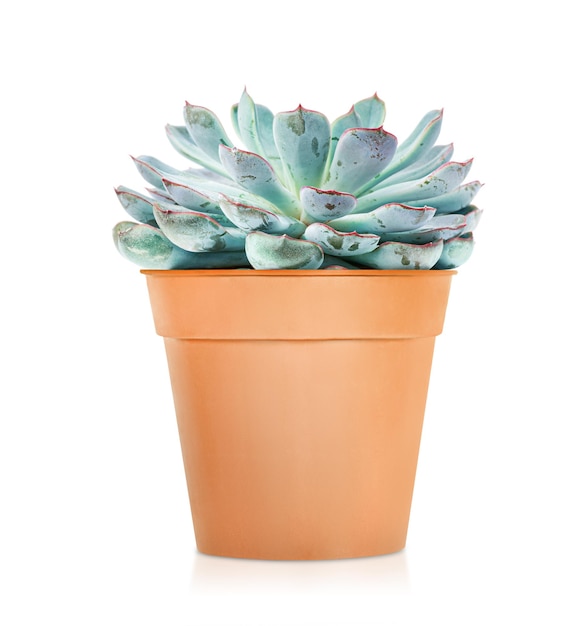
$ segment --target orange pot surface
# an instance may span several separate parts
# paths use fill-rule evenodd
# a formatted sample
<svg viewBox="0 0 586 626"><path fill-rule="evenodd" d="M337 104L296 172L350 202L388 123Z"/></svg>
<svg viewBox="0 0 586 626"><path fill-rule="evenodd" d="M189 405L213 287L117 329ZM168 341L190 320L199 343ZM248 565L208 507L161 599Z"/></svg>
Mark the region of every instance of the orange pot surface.
<svg viewBox="0 0 586 626"><path fill-rule="evenodd" d="M164 336L198 550L207 554L264 559L330 559L385 554L401 550L405 544L435 336L441 332L453 271L296 271L214 270L157 271L145 270L157 332Z"/></svg>

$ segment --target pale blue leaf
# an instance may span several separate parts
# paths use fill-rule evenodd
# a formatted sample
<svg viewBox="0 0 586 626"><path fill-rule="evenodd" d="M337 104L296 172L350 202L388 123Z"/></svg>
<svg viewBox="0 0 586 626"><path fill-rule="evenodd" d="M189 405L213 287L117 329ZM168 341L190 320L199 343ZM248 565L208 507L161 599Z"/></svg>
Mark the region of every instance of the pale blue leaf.
<svg viewBox="0 0 586 626"><path fill-rule="evenodd" d="M319 269L324 259L324 253L321 247L313 242L292 238L286 235L278 236L268 234L261 232L251 232L246 239L246 253L249 261L253 268L261 270L286 269L301 269L306 270Z"/></svg>
<svg viewBox="0 0 586 626"><path fill-rule="evenodd" d="M300 192L300 199L302 208L305 215L316 221L323 222L327 221L347 215L353 211L356 205L356 199L353 195L342 192L318 189L314 187L303 187Z"/></svg>
<svg viewBox="0 0 586 626"><path fill-rule="evenodd" d="M175 202L168 192L165 190L154 188L147 188L147 191L153 200L158 201L162 201L171 203Z"/></svg>
<svg viewBox="0 0 586 626"><path fill-rule="evenodd" d="M171 242L183 249L193 252L211 252L243 250L245 235L242 231L235 229L228 230L211 217L203 213L192 211L171 205L154 204L154 212L158 225Z"/></svg>
<svg viewBox="0 0 586 626"><path fill-rule="evenodd" d="M229 176L241 187L264 198L279 208L283 213L297 218L300 213L299 203L296 197L283 187L270 164L257 154L237 149L222 147L220 151L220 159Z"/></svg>
<svg viewBox="0 0 586 626"><path fill-rule="evenodd" d="M234 201L225 196L221 196L219 202L224 215L236 226L246 232L256 231L260 231L273 234L287 234L294 237L300 236L305 230L306 226L301 222L293 218L283 215L255 206L237 202Z"/></svg>
<svg viewBox="0 0 586 626"><path fill-rule="evenodd" d="M468 182L457 187L452 191L438 197L425 199L413 202L414 206L428 204L434 206L439 214L444 214L456 212L461 210L468 206L481 188L484 185L478 181Z"/></svg>
<svg viewBox="0 0 586 626"><path fill-rule="evenodd" d="M464 237L458 237L445 241L442 253L438 261L433 269L447 270L457 268L466 262L472 254L474 247L474 241L472 235L467 235Z"/></svg>
<svg viewBox="0 0 586 626"><path fill-rule="evenodd" d="M163 179L163 183L170 196L178 205L194 211L199 211L215 213L222 213L217 201L210 195L198 190L195 186L177 182L167 179Z"/></svg>
<svg viewBox="0 0 586 626"><path fill-rule="evenodd" d="M239 103L236 108L236 118L240 136L246 148L252 152L264 156L264 152L258 127L259 123L256 105L245 89L242 94Z"/></svg>
<svg viewBox="0 0 586 626"><path fill-rule="evenodd" d="M390 176L372 189L375 189L403 182L415 180L426 176L434 171L445 163L449 162L453 154L454 150L453 143L446 146L435 146L421 158L408 167L405 168Z"/></svg>
<svg viewBox="0 0 586 626"><path fill-rule="evenodd" d="M189 252L174 245L163 233L160 229L146 224L138 224L130 222L121 222L114 227L113 236L116 247L123 257L144 269L192 269L235 268L249 265L246 255L242 252L196 253Z"/></svg>
<svg viewBox="0 0 586 626"><path fill-rule="evenodd" d="M443 215L435 216L431 219L423 226L415 230L404 232L386 233L380 236L382 241L389 241L402 242L414 244L424 244L442 239L445 240L455 237L463 233L466 226L466 216L454 214L456 215Z"/></svg>
<svg viewBox="0 0 586 626"><path fill-rule="evenodd" d="M131 157L140 175L150 184L161 190L165 190L165 187L162 181L162 178L168 175L180 174L181 172L175 168L164 163L156 158L145 155L142 155L138 157Z"/></svg>
<svg viewBox="0 0 586 626"><path fill-rule="evenodd" d="M470 205L458 212L466 217L466 225L460 234L461 235L472 233L477 227L483 213L483 210L473 205Z"/></svg>
<svg viewBox="0 0 586 626"><path fill-rule="evenodd" d="M372 182L371 187L378 184L393 174L415 162L424 156L434 145L440 133L443 116L443 111L435 110L426 114L411 134L404 142L399 145L392 161L387 168L378 175Z"/></svg>
<svg viewBox="0 0 586 626"><path fill-rule="evenodd" d="M308 226L303 236L304 239L311 241L320 245L326 254L333 256L340 256L349 257L368 253L373 251L377 246L380 238L376 235L368 234L348 233L340 232L325 224L319 223L314 223Z"/></svg>
<svg viewBox="0 0 586 626"><path fill-rule="evenodd" d="M339 117L332 122L331 127L331 139L329 152L325 169L326 173L328 171L334 155L336 146L344 131L353 128L357 128L361 126L360 120L353 107L352 107L349 112Z"/></svg>
<svg viewBox="0 0 586 626"><path fill-rule="evenodd" d="M359 194L364 187L371 183L372 179L390 163L396 150L397 142L396 137L380 128L375 129L359 128L345 130L338 142L328 175L324 179L323 187L355 194Z"/></svg>
<svg viewBox="0 0 586 626"><path fill-rule="evenodd" d="M184 110L184 118L188 132L196 146L202 151L211 159L219 163L218 149L221 144L230 147L233 145L226 133L221 123L215 114L207 108L186 103Z"/></svg>
<svg viewBox="0 0 586 626"><path fill-rule="evenodd" d="M391 203L380 207L368 213L348 215L328 222L330 226L339 230L348 232L353 231L364 233L382 234L392 232L410 231L419 228L429 221L435 215L435 209L430 207L415 207L402 204Z"/></svg>
<svg viewBox="0 0 586 626"><path fill-rule="evenodd" d="M437 197L450 192L463 182L469 171L472 163L472 158L468 161L463 163L449 162L441 166L431 174L421 179L400 183L372 191L358 199L356 212L361 213L369 211L388 203L398 203L416 206L417 201L426 200L425 204L437 208L433 202L428 199Z"/></svg>
<svg viewBox="0 0 586 626"><path fill-rule="evenodd" d="M386 109L384 103L375 92L373 96L355 103L354 108L355 111L360 120L360 126L364 128L378 128L383 125L386 113Z"/></svg>
<svg viewBox="0 0 586 626"><path fill-rule="evenodd" d="M307 186L320 187L328 154L330 141L330 126L326 117L321 113L305 109L299 106L295 111L278 113L274 119L274 132L275 142L284 166L284 171L289 188L297 194L302 187Z"/></svg>
<svg viewBox="0 0 586 626"><path fill-rule="evenodd" d="M132 218L140 222L155 226L156 222L153 213L153 200L133 190L123 186L118 186L115 190L119 201L123 207Z"/></svg>
<svg viewBox="0 0 586 626"><path fill-rule="evenodd" d="M181 154L190 160L202 166L220 174L225 178L226 175L217 160L210 157L202 150L195 145L185 126L174 126L169 124L165 127L167 136L172 146Z"/></svg>
<svg viewBox="0 0 586 626"><path fill-rule="evenodd" d="M422 245L417 245L395 242L389 242L380 244L378 248L371 253L352 258L353 261L376 269L391 270L403 269L412 270L425 270L430 269L436 264L440 257L443 247L443 240L439 240L435 242Z"/></svg>

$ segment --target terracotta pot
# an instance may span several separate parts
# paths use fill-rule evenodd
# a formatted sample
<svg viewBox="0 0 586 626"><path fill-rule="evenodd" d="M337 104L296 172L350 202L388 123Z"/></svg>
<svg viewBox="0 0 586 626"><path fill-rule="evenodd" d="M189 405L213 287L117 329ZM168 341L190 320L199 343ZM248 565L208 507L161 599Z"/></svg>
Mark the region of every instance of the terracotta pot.
<svg viewBox="0 0 586 626"><path fill-rule="evenodd" d="M453 271L297 271L211 270L145 271L157 333L164 336L198 550L206 554L264 559L328 559L388 554L402 549L405 544L435 337L442 329Z"/></svg>

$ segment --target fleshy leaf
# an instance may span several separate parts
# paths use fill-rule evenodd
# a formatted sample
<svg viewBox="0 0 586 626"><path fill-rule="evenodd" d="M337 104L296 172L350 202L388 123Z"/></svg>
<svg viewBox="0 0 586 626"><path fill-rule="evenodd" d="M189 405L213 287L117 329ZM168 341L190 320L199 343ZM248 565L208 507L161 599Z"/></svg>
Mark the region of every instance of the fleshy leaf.
<svg viewBox="0 0 586 626"><path fill-rule="evenodd" d="M219 201L221 209L226 217L236 226L246 232L259 231L274 234L287 234L298 238L305 230L305 224L293 218L270 211L262 208L233 201L225 196L221 196Z"/></svg>
<svg viewBox="0 0 586 626"><path fill-rule="evenodd" d="M314 223L308 226L303 236L304 239L319 244L326 253L332 256L338 256L349 257L369 253L376 249L380 238L376 235L368 234L348 233L340 232L323 223Z"/></svg>
<svg viewBox="0 0 586 626"><path fill-rule="evenodd" d="M329 171L330 165L334 156L336 146L344 131L353 128L357 128L362 125L353 105L349 112L339 117L332 122L331 129L331 139L329 152L325 171Z"/></svg>
<svg viewBox="0 0 586 626"><path fill-rule="evenodd" d="M282 163L275 142L273 132L274 115L270 109L263 105L256 104L256 110L257 130L262 149L262 154L269 162L278 176L282 179L283 175Z"/></svg>
<svg viewBox="0 0 586 626"><path fill-rule="evenodd" d="M368 183L392 161L397 145L397 138L380 127L375 129L359 128L346 130L342 135L337 145L328 175L322 186L326 188L357 194L361 192L362 188Z"/></svg>
<svg viewBox="0 0 586 626"><path fill-rule="evenodd" d="M200 191L194 187L186 184L166 179L162 179L165 187L172 199L181 206L194 211L199 211L215 213L222 213L219 204L211 196Z"/></svg>
<svg viewBox="0 0 586 626"><path fill-rule="evenodd" d="M281 212L277 207L262 197L249 192L240 187L230 178L226 177L223 182L203 176L196 172L189 171L173 176L166 177L165 181L192 188L196 191L210 198L217 203L219 203L220 196L224 195L234 201L241 202L279 213Z"/></svg>
<svg viewBox="0 0 586 626"><path fill-rule="evenodd" d="M419 229L405 232L393 233L388 233L380 236L382 241L389 241L402 242L414 244L425 244L442 239L443 240L452 238L462 234L466 225L466 216L462 215L442 215L435 216Z"/></svg>
<svg viewBox="0 0 586 626"><path fill-rule="evenodd" d="M321 182L329 151L330 137L330 126L326 117L321 113L305 109L299 106L295 111L278 113L275 117L273 127L275 142L284 166L284 174L287 178L287 183L292 191L297 194L302 187L307 186L319 187Z"/></svg>
<svg viewBox="0 0 586 626"><path fill-rule="evenodd" d="M123 186L118 186L115 190L119 201L123 207L132 218L140 222L155 226L156 222L153 213L153 200L133 190Z"/></svg>
<svg viewBox="0 0 586 626"><path fill-rule="evenodd" d="M175 168L164 163L156 158L145 155L142 155L138 157L131 157L141 176L150 184L161 190L165 190L165 187L161 179L167 175L174 175L182 173Z"/></svg>
<svg viewBox="0 0 586 626"><path fill-rule="evenodd" d="M399 171L377 185L373 189L413 180L426 176L434 171L442 165L448 162L452 156L454 151L453 143L446 146L435 146L420 159L416 161L411 165Z"/></svg>
<svg viewBox="0 0 586 626"><path fill-rule="evenodd" d="M433 269L453 269L459 267L469 259L472 254L475 243L471 234L464 237L458 237L445 241L442 253L439 259Z"/></svg>
<svg viewBox="0 0 586 626"><path fill-rule="evenodd" d="M219 162L218 145L225 145L232 148L232 144L225 131L221 123L215 114L207 108L186 103L184 109L184 118L188 132L196 146L208 156L212 160Z"/></svg>
<svg viewBox="0 0 586 626"><path fill-rule="evenodd" d="M439 197L425 199L413 202L414 205L427 204L434 206L439 214L451 213L459 211L467 207L478 192L482 188L483 184L478 181L468 182L455 188L454 190Z"/></svg>
<svg viewBox="0 0 586 626"><path fill-rule="evenodd" d="M483 210L473 205L469 205L469 206L458 212L466 217L466 225L460 235L471 233L475 230L478 224L483 213Z"/></svg>
<svg viewBox="0 0 586 626"><path fill-rule="evenodd" d="M357 257L353 257L352 261L377 269L386 269L390 270L405 269L427 270L432 268L440 258L443 247L443 240L439 240L435 242L422 245L417 245L395 242L382 243L374 252Z"/></svg>
<svg viewBox="0 0 586 626"><path fill-rule="evenodd" d="M251 192L264 198L281 209L285 214L295 217L299 216L300 211L297 199L287 190L283 187L270 164L259 155L234 148L220 147L219 153L221 161L228 174L238 185Z"/></svg>
<svg viewBox="0 0 586 626"><path fill-rule="evenodd" d="M312 242L292 238L286 235L276 236L260 232L251 232L246 239L246 253L249 261L253 268L261 270L284 269L319 269L324 259L324 252L320 246Z"/></svg>
<svg viewBox="0 0 586 626"><path fill-rule="evenodd" d="M402 204L391 203L380 207L368 213L348 215L331 221L327 224L334 228L344 231L355 231L361 233L368 233L379 234L414 230L422 226L434 216L436 209L429 207L415 207Z"/></svg>
<svg viewBox="0 0 586 626"><path fill-rule="evenodd" d="M371 188L395 173L422 158L434 145L440 133L443 116L443 110L433 110L424 116L410 136L403 142L398 147L393 160L385 170L377 177L373 179L369 187Z"/></svg>
<svg viewBox="0 0 586 626"><path fill-rule="evenodd" d="M121 222L114 227L113 236L116 247L123 257L141 267L147 269L207 269L224 267L229 268L240 267L249 265L246 255L242 252L198 253L192 253L175 246L163 233L160 229L149 225L130 222Z"/></svg>
<svg viewBox="0 0 586 626"><path fill-rule="evenodd" d="M455 162L450 162L441 166L431 174L421 179L400 183L372 191L358 199L356 213L363 213L389 203L401 203L416 206L416 201L426 200L425 204L436 207L434 202L429 200L450 192L463 182L469 171L472 163L472 158L468 161L463 163Z"/></svg>
<svg viewBox="0 0 586 626"><path fill-rule="evenodd" d="M225 173L217 161L211 158L202 150L196 146L187 129L185 126L175 126L168 124L165 127L168 139L175 150L190 160L202 166L220 174L225 177Z"/></svg>
<svg viewBox="0 0 586 626"><path fill-rule="evenodd" d="M154 188L147 188L147 191L152 198L156 201L160 201L161 200L165 202L171 203L175 202L165 189L165 190Z"/></svg>
<svg viewBox="0 0 586 626"><path fill-rule="evenodd" d="M376 93L371 97L360 101L354 104L354 109L360 120L360 126L367 128L379 128L384 122L386 111L385 104Z"/></svg>
<svg viewBox="0 0 586 626"><path fill-rule="evenodd" d="M315 221L324 222L347 215L353 211L356 205L356 199L353 195L342 192L318 189L314 187L303 187L300 192L301 205L304 213Z"/></svg>
<svg viewBox="0 0 586 626"><path fill-rule="evenodd" d="M155 217L160 228L170 241L181 248L193 252L211 252L243 250L244 246L245 235L242 231L233 228L228 230L211 217L205 214L170 205L154 204L154 211Z"/></svg>
<svg viewBox="0 0 586 626"><path fill-rule="evenodd" d="M251 151L265 157L259 130L259 123L256 105L245 88L240 99L239 103L236 107L236 113L237 125L240 136L246 148Z"/></svg>

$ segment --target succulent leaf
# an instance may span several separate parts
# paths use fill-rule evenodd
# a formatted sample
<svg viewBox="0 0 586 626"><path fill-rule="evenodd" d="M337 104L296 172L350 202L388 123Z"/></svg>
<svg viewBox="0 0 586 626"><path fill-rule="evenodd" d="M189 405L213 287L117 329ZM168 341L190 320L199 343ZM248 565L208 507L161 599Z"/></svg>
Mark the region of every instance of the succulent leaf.
<svg viewBox="0 0 586 626"><path fill-rule="evenodd" d="M443 111L433 110L424 116L410 136L402 143L398 147L394 159L384 171L376 178L372 180L369 188L379 183L397 172L421 159L434 145L440 133L443 116Z"/></svg>
<svg viewBox="0 0 586 626"><path fill-rule="evenodd" d="M325 170L327 172L333 159L337 144L343 133L347 130L353 128L357 128L362 126L361 122L353 106L349 112L335 119L331 125L331 138L330 147Z"/></svg>
<svg viewBox="0 0 586 626"><path fill-rule="evenodd" d="M168 124L166 128L167 137L175 150L187 158L203 167L208 168L225 177L225 174L217 161L211 158L202 150L195 145L185 126L175 126Z"/></svg>
<svg viewBox="0 0 586 626"><path fill-rule="evenodd" d="M222 213L219 204L211 196L202 192L190 185L167 179L162 179L165 187L171 197L178 205L194 211L199 211L215 213Z"/></svg>
<svg viewBox="0 0 586 626"><path fill-rule="evenodd" d="M165 181L191 188L218 203L221 196L225 196L236 202L241 202L269 210L280 214L282 212L276 206L262 197L247 191L238 185L230 178L226 177L223 182L203 176L194 171L187 171L174 176L165 177Z"/></svg>
<svg viewBox="0 0 586 626"><path fill-rule="evenodd" d="M345 231L355 231L359 233L365 233L382 234L392 232L398 232L414 230L428 222L435 215L435 209L430 207L415 207L402 204L391 203L380 207L368 213L348 215L328 222L328 226Z"/></svg>
<svg viewBox="0 0 586 626"><path fill-rule="evenodd" d="M165 236L161 230L149 225L130 222L121 222L114 227L113 236L116 247L123 257L142 268L149 269L184 269L229 268L249 266L247 258L243 252L193 253L184 250L176 246Z"/></svg>
<svg viewBox="0 0 586 626"><path fill-rule="evenodd" d="M320 245L325 253L334 256L350 257L369 253L376 249L380 239L378 235L340 232L325 224L316 222L308 226L303 236L304 239L311 241Z"/></svg>
<svg viewBox="0 0 586 626"><path fill-rule="evenodd" d="M402 242L414 244L425 244L442 239L444 240L455 237L463 233L466 226L466 216L462 215L440 215L432 218L423 226L415 230L404 232L392 233L388 233L381 235L381 241L389 241Z"/></svg>
<svg viewBox="0 0 586 626"><path fill-rule="evenodd" d="M171 204L175 202L171 196L170 196L166 190L164 190L153 188L147 188L147 191L153 200L157 201L161 200L165 202L171 203Z"/></svg>
<svg viewBox="0 0 586 626"><path fill-rule="evenodd" d="M459 211L470 205L471 202L483 185L479 181L468 182L457 187L453 191L444 194L438 197L424 199L412 202L416 206L422 204L429 204L435 207L438 214L445 214Z"/></svg>
<svg viewBox="0 0 586 626"><path fill-rule="evenodd" d="M207 108L186 103L184 109L184 118L188 133L197 147L211 159L219 163L218 146L222 144L232 148L232 144L226 133L221 123L215 114Z"/></svg>
<svg viewBox="0 0 586 626"><path fill-rule="evenodd" d="M238 105L236 105L235 113L236 119L235 126L238 130L241 139L247 149L262 156L265 156L259 130L259 123L256 105L245 89L242 94Z"/></svg>
<svg viewBox="0 0 586 626"><path fill-rule="evenodd" d="M362 100L354 104L354 109L360 120L360 126L373 129L381 126L384 122L386 111L385 104L376 93L371 97Z"/></svg>
<svg viewBox="0 0 586 626"><path fill-rule="evenodd" d="M328 175L323 183L324 187L357 194L380 172L392 161L397 145L397 140L395 136L385 131L381 127L376 129L358 128L346 130L342 135L337 145Z"/></svg>
<svg viewBox="0 0 586 626"><path fill-rule="evenodd" d="M226 217L236 226L246 232L259 231L274 234L287 234L298 238L305 230L305 225L301 222L288 216L278 214L274 212L258 207L234 201L226 196L222 196L219 201L221 209Z"/></svg>
<svg viewBox="0 0 586 626"><path fill-rule="evenodd" d="M316 221L323 222L327 221L347 215L353 211L356 205L356 197L350 194L338 191L318 189L314 187L303 187L300 192L300 196L301 206L305 215Z"/></svg>
<svg viewBox="0 0 586 626"><path fill-rule="evenodd" d="M286 235L276 236L260 232L250 232L246 239L246 253L249 261L253 268L261 270L284 269L303 269L307 270L320 268L324 259L324 253L321 247L313 242L292 238Z"/></svg>
<svg viewBox="0 0 586 626"><path fill-rule="evenodd" d="M471 234L464 237L458 237L445 241L441 256L438 261L434 266L434 269L454 269L464 264L471 257L475 243Z"/></svg>
<svg viewBox="0 0 586 626"><path fill-rule="evenodd" d="M379 184L374 186L373 189L413 180L424 177L431 173L445 163L449 162L453 154L454 150L453 143L446 146L435 146L421 158L405 168L390 176Z"/></svg>
<svg viewBox="0 0 586 626"><path fill-rule="evenodd" d="M393 270L402 269L411 269L422 270L431 269L439 260L443 246L443 240L439 240L434 242L423 245L417 245L395 242L388 242L380 244L376 250L371 253L352 258L354 261L372 268Z"/></svg>
<svg viewBox="0 0 586 626"><path fill-rule="evenodd" d="M123 207L131 217L139 222L149 224L155 227L156 223L153 213L153 200L133 190L123 186L118 186L115 190L119 201Z"/></svg>
<svg viewBox="0 0 586 626"><path fill-rule="evenodd" d="M436 207L430 199L448 193L458 186L465 178L468 173L472 163L472 159L464 163L455 162L449 162L441 166L431 174L415 181L400 183L369 192L358 199L356 213L367 212L384 204L393 203L403 203L415 206L415 201L426 200L425 204Z"/></svg>
<svg viewBox="0 0 586 626"><path fill-rule="evenodd" d="M330 137L330 126L326 117L321 113L305 109L299 106L296 110L275 115L273 127L275 142L284 166L284 173L291 191L298 194L300 189L305 186L319 187L321 182L329 151Z"/></svg>
<svg viewBox="0 0 586 626"><path fill-rule="evenodd" d="M292 216L298 216L300 211L296 197L283 187L270 164L257 154L237 149L221 146L219 152L221 162L228 174L238 185L254 194L261 196L278 207L286 214Z"/></svg>
<svg viewBox="0 0 586 626"><path fill-rule="evenodd" d="M283 167L275 141L273 133L274 115L270 109L263 105L256 104L257 128L262 148L262 154L269 162L279 177L283 179Z"/></svg>
<svg viewBox="0 0 586 626"><path fill-rule="evenodd" d="M143 155L138 157L131 157L140 174L147 182L155 187L164 191L165 187L161 179L167 175L180 174L180 171L173 167L169 166L157 159L146 155Z"/></svg>
<svg viewBox="0 0 586 626"><path fill-rule="evenodd" d="M483 212L482 210L473 205L469 205L469 206L458 212L466 217L466 226L459 235L463 235L468 233L472 233L477 227Z"/></svg>
<svg viewBox="0 0 586 626"><path fill-rule="evenodd" d="M170 241L181 248L193 252L211 252L244 250L245 233L237 229L232 228L228 230L211 217L203 213L192 211L171 205L155 204L154 209L155 217L160 228Z"/></svg>

